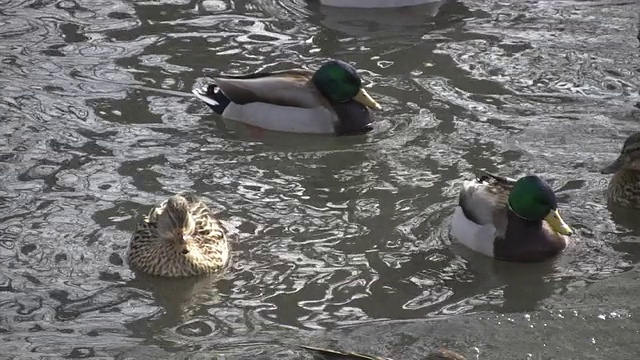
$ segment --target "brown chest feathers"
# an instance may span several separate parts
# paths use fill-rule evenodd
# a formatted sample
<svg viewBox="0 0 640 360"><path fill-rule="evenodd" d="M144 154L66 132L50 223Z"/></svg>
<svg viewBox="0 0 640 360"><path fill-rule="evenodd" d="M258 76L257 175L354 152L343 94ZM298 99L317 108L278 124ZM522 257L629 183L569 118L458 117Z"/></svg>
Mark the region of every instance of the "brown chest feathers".
<svg viewBox="0 0 640 360"><path fill-rule="evenodd" d="M162 206L152 211L149 216L145 216L139 224L131 239L128 254L128 263L135 270L151 275L167 277L185 277L210 274L220 272L227 264L229 260L229 246L224 227L218 220L212 217L208 209L204 206L194 206L191 213L195 221L195 228L184 246L178 246L176 242L160 237L156 221L159 213L163 212Z"/></svg>
<svg viewBox="0 0 640 360"><path fill-rule="evenodd" d="M616 173L611 179L610 183L607 190L607 198L611 201L619 205L626 207L640 209L640 171L626 169Z"/></svg>

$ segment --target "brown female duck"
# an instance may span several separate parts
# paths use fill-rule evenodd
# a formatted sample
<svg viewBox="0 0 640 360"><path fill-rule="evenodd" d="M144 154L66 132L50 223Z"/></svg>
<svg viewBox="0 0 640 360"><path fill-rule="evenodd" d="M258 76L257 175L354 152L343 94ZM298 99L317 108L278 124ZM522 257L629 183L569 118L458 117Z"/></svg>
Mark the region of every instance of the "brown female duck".
<svg viewBox="0 0 640 360"><path fill-rule="evenodd" d="M609 201L615 204L630 208L640 209L640 132L636 132L627 138L617 159L612 163L601 170L601 174L614 174L610 181L606 194Z"/></svg>
<svg viewBox="0 0 640 360"><path fill-rule="evenodd" d="M128 262L131 267L141 272L152 275L167 277L184 277L215 273L224 268L229 261L229 246L224 227L214 216L205 203L190 196L174 195L157 207L152 209L149 214L140 221L130 241L128 256Z"/></svg>

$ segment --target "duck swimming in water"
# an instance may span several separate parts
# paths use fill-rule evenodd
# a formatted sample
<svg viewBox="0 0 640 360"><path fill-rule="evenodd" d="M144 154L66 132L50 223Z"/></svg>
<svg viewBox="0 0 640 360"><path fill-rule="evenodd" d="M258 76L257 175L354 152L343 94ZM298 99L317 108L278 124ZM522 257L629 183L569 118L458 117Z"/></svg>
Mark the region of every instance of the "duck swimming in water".
<svg viewBox="0 0 640 360"><path fill-rule="evenodd" d="M617 159L612 163L601 170L601 174L614 174L609 183L606 193L608 200L613 203L629 208L640 209L640 132L636 132L627 138Z"/></svg>
<svg viewBox="0 0 640 360"><path fill-rule="evenodd" d="M216 273L223 269L229 261L229 246L224 227L214 216L205 203L190 196L174 195L157 207L151 209L150 213L141 220L133 234L129 245L128 262L131 267L146 274L167 277L184 277Z"/></svg>
<svg viewBox="0 0 640 360"><path fill-rule="evenodd" d="M362 81L354 67L342 61L332 60L325 63L316 71L301 69L257 73L239 76L220 76L213 79L215 83L193 90L194 95L202 100L216 113L226 118L269 130L298 133L351 135L365 133L371 130L373 121L370 109L381 109L380 105L369 95L362 85Z"/></svg>
<svg viewBox="0 0 640 360"><path fill-rule="evenodd" d="M484 173L475 180L465 181L462 185L459 201L454 213L451 226L451 236L473 250L498 259L513 261L541 261L555 256L567 247L567 236L572 235L572 230L563 220L559 214L556 196L548 184L536 175L526 176L516 180L488 173Z"/></svg>

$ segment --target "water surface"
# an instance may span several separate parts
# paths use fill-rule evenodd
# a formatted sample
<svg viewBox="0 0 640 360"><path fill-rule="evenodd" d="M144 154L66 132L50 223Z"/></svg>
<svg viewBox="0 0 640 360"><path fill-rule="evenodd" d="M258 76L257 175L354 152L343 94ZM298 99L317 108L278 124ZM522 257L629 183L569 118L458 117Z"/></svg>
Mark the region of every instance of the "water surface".
<svg viewBox="0 0 640 360"><path fill-rule="evenodd" d="M448 1L420 8L372 11L333 9L300 0L94 1L0 0L0 313L1 350L5 358L128 358L311 359L290 344L324 345L404 359L418 359L427 351L444 345L475 359L636 359L637 352L640 240L637 214L607 207L602 194L610 177L599 174L599 168L616 157L627 134L638 130L640 72L638 50L638 3L631 1ZM373 133L356 137L299 136L251 131L213 115L207 107L190 96L191 89L206 82L207 75L277 69L298 65L314 68L328 58L339 58L358 66L372 96L382 104ZM448 238L448 220L456 203L458 184L482 168L516 177L526 173L539 173L557 189L563 218L577 231L576 241L559 257L541 264L513 264L493 261L462 248ZM127 242L139 216L171 194L185 189L198 193L235 228L232 266L223 276L175 281L136 276L124 263Z"/></svg>

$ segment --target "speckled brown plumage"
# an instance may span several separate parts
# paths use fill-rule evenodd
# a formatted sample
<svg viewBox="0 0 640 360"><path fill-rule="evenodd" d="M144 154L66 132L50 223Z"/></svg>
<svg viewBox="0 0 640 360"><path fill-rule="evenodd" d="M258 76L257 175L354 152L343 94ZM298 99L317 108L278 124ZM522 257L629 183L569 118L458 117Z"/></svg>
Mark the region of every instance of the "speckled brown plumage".
<svg viewBox="0 0 640 360"><path fill-rule="evenodd" d="M640 171L627 169L618 172L611 178L606 195L609 201L622 206L631 208L640 209Z"/></svg>
<svg viewBox="0 0 640 360"><path fill-rule="evenodd" d="M625 140L619 156L614 162L601 170L602 174L614 174L610 181L606 194L609 201L622 206L631 208L640 209L640 131L632 134Z"/></svg>
<svg viewBox="0 0 640 360"><path fill-rule="evenodd" d="M128 263L134 269L147 274L166 277L183 277L217 273L225 267L229 260L229 246L224 227L214 216L206 204L189 196L175 195L187 200L188 206L188 214L194 220L195 226L190 234L186 234L189 238L184 245L180 246L175 242L161 237L158 228L158 219L166 208L167 201L163 202L160 206L153 209L139 223L130 241L128 256Z"/></svg>

